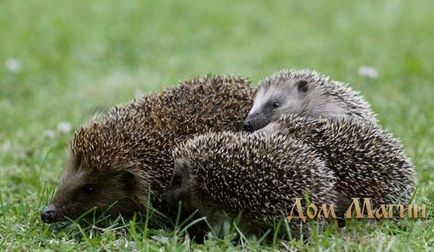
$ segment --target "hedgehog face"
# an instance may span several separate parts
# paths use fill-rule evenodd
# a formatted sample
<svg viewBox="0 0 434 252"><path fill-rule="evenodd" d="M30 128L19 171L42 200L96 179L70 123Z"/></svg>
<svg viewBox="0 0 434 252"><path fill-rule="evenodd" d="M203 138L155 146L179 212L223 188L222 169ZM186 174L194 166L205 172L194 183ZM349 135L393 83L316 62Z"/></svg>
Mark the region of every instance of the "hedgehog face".
<svg viewBox="0 0 434 252"><path fill-rule="evenodd" d="M200 222L188 228L188 231L191 237L197 241L202 241L209 229L210 225L212 226L213 230L217 233L217 228L221 226L221 223L224 223L224 213L214 208L211 211L200 198L197 191L197 182L195 177L191 172L194 168L189 160L183 157L179 157L175 158L173 174L169 187L163 197L169 207L172 211L173 216L178 216L183 220L191 218L193 213L193 219L203 216L207 217L208 224L204 222ZM179 204L181 204L181 213L177 212L179 208Z"/></svg>
<svg viewBox="0 0 434 252"><path fill-rule="evenodd" d="M41 214L41 218L44 222L49 223L63 221L76 218L94 209L99 213L103 213L113 216L117 216L120 214L124 216L130 216L139 206L133 201L134 177L130 172L125 171L109 173L101 173L88 168L88 164L76 157L72 156L68 164L61 177L60 181L53 199L48 206L45 207Z"/></svg>
<svg viewBox="0 0 434 252"><path fill-rule="evenodd" d="M295 79L283 80L279 79L279 80L268 85L261 85L255 98L254 103L244 123L244 129L251 132L263 128L271 122L277 120L282 114L293 113L301 113L306 106L306 98L309 94L312 88L309 82L303 79Z"/></svg>
<svg viewBox="0 0 434 252"><path fill-rule="evenodd" d="M164 196L164 198L168 205L173 207L172 208L177 210L178 203L182 201L182 206L183 210L195 210L197 206L196 200L193 194L194 192L195 180L189 169L190 164L185 158L179 158L175 160L174 165L174 169L170 184Z"/></svg>

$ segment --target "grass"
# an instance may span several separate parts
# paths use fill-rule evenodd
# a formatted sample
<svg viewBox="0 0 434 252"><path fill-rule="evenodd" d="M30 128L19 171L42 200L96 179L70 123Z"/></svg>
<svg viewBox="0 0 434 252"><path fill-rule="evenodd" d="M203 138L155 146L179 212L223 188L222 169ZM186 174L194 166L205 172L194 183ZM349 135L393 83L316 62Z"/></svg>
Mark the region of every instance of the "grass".
<svg viewBox="0 0 434 252"><path fill-rule="evenodd" d="M434 50L434 6L430 0L410 1L258 1L123 1L108 0L44 1L32 0L24 1L2 0L0 11L0 248L11 250L147 249L156 250L162 247L168 250L235 250L239 249L268 250L289 248L303 250L433 250L434 238L433 204L434 196L434 84L433 60ZM185 235L174 230L150 229L133 221L125 224L123 229L71 226L59 230L44 224L39 220L39 212L53 191L59 174L65 162L65 150L71 134L60 122L66 122L74 129L87 120L93 109L128 101L135 95L173 85L179 80L209 73L231 73L250 77L255 82L277 70L288 67L299 68L307 67L329 74L335 79L350 82L355 89L360 90L378 114L382 124L401 139L416 167L418 180L414 203L428 205L428 220L406 221L396 224L386 221L380 223L353 222L343 229L333 229L314 235L310 243L277 240L273 245L248 239L240 245L232 244L229 237L224 239L210 238L202 246L186 240ZM361 78L356 71L363 65L375 67L380 75L377 79Z"/></svg>

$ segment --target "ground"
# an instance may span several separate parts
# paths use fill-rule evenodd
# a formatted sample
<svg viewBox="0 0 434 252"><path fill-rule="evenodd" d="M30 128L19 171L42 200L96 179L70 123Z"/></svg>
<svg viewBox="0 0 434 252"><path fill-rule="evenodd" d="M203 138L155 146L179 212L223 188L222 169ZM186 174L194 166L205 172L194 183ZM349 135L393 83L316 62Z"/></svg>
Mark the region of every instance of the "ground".
<svg viewBox="0 0 434 252"><path fill-rule="evenodd" d="M431 0L363 1L153 1L78 0L74 1L36 0L20 1L2 0L0 10L0 247L10 250L74 249L156 249L163 247L169 250L206 249L261 249L266 250L290 248L304 250L433 250L434 236L433 206L434 194L434 70L434 5ZM352 222L344 229L331 228L313 236L310 242L276 240L262 243L253 239L242 240L239 245L231 243L229 236L224 239L211 238L201 245L189 241L179 229L168 230L150 229L132 222L101 230L97 227L81 227L71 225L65 229L55 229L39 221L39 212L54 190L57 178L65 163L66 149L73 130L89 119L93 111L126 102L135 96L175 85L177 81L211 73L232 74L250 77L255 84L262 78L282 68L311 68L327 74L335 79L348 82L365 96L378 114L381 124L401 140L416 167L418 180L414 203L428 205L428 219L398 222ZM369 78L358 72L362 66L372 67L379 75Z"/></svg>

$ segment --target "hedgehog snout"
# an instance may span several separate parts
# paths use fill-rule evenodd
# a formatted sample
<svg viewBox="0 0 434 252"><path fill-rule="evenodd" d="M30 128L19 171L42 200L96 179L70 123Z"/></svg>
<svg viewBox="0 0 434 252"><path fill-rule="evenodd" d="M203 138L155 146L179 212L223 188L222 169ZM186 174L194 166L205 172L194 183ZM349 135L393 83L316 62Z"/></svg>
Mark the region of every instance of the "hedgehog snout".
<svg viewBox="0 0 434 252"><path fill-rule="evenodd" d="M53 204L49 204L42 210L41 215L41 220L46 223L50 223L55 222L56 218L56 208Z"/></svg>
<svg viewBox="0 0 434 252"><path fill-rule="evenodd" d="M253 132L254 130L254 129L250 121L245 121L243 124L243 129L248 132Z"/></svg>
<svg viewBox="0 0 434 252"><path fill-rule="evenodd" d="M263 113L255 113L250 115L244 120L243 127L245 131L249 132L253 132L264 127L270 123L270 121L269 116Z"/></svg>

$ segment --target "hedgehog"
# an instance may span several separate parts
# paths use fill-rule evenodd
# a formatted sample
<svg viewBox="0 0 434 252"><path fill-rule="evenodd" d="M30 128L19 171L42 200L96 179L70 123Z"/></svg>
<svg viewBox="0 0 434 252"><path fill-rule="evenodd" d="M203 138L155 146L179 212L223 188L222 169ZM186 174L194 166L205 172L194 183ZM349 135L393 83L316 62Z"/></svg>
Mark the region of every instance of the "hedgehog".
<svg viewBox="0 0 434 252"><path fill-rule="evenodd" d="M159 93L136 99L126 105L114 107L109 113L78 128L71 140L68 162L61 176L53 200L41 211L41 218L46 224L76 218L90 209L102 211L112 216L128 217L135 213L146 211L150 201L152 207L164 212L165 207L161 197L170 181L173 165L171 151L175 144L182 142L195 135L213 131L237 131L242 130L243 119L253 101L255 90L251 88L249 79L238 77L210 76L182 82L179 86L167 89Z"/></svg>
<svg viewBox="0 0 434 252"><path fill-rule="evenodd" d="M224 222L236 218L241 214L240 227L245 234L256 234L262 230L273 228L273 223L289 216L296 198L302 200L304 209L306 199L318 205L326 204L331 207L335 205L337 197L334 188L335 179L333 173L322 158L316 153L315 149L301 141L282 134L250 134L239 132L220 132L201 135L182 143L173 151L174 167L172 179L165 196L166 201L174 210L177 203L181 202L183 212L189 214L198 211L199 216L205 216L213 231L218 235ZM293 237L297 237L300 221L294 221L291 226Z"/></svg>
<svg viewBox="0 0 434 252"><path fill-rule="evenodd" d="M256 96L252 107L244 123L244 129L251 132L263 128L271 122L276 121L281 115L292 114L337 118L344 117L353 117L362 118L377 124L376 116L370 106L360 94L352 89L346 84L332 80L327 76L307 69L301 70L295 70L282 70L266 78L260 82Z"/></svg>
<svg viewBox="0 0 434 252"><path fill-rule="evenodd" d="M337 119L316 117L309 117L291 114L283 116L277 121L256 133L263 134L268 133L272 135L278 132L304 141L317 150L327 162L328 167L332 169L337 179L336 184L336 190L340 191L342 196L341 203L345 202L350 203L352 198L371 198L374 209L381 204L409 204L415 189L415 173L413 164L404 152L400 141L374 123L355 117ZM344 208L349 206L340 206Z"/></svg>

